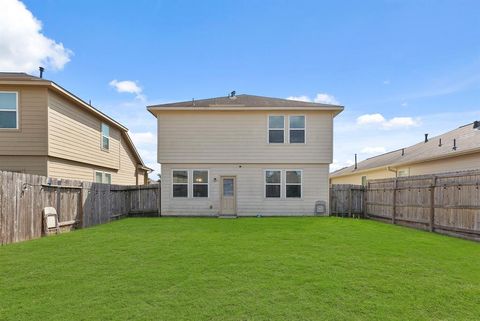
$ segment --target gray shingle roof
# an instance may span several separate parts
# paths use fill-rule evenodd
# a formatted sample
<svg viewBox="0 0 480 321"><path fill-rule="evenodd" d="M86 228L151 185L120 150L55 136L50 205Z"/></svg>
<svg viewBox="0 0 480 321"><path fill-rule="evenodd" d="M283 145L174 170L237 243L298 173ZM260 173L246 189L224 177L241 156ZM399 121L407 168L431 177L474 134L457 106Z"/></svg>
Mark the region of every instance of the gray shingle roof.
<svg viewBox="0 0 480 321"><path fill-rule="evenodd" d="M435 137L429 138L428 142L421 142L403 149L403 157L402 154L402 149L397 150L373 157L367 159L358 163L356 169L352 166L343 168L330 174L331 177L335 177L347 175L375 168L391 166L393 167L404 164L410 164L445 157L452 157L469 152L480 151L480 129L473 129L473 122ZM456 141L456 149L454 149L454 138ZM442 145L440 146L440 138Z"/></svg>
<svg viewBox="0 0 480 321"><path fill-rule="evenodd" d="M187 101L147 106L150 108L163 107L161 108L176 107L249 107L308 107L343 108L343 106L337 105L317 103L311 102L297 101L285 99L251 95L241 94L242 95L237 95L233 98L227 96L205 99Z"/></svg>
<svg viewBox="0 0 480 321"><path fill-rule="evenodd" d="M46 80L44 79L21 72L0 72L0 79L3 80Z"/></svg>

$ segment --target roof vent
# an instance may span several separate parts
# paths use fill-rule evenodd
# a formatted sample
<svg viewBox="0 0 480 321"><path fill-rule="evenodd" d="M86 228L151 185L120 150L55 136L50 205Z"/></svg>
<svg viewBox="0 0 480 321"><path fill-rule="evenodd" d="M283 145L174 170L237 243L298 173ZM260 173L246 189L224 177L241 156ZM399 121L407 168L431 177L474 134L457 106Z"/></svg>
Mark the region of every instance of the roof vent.
<svg viewBox="0 0 480 321"><path fill-rule="evenodd" d="M480 121L474 121L473 124L473 128L476 129L480 130Z"/></svg>
<svg viewBox="0 0 480 321"><path fill-rule="evenodd" d="M233 100L237 98L236 95L236 91L235 90L231 92L229 96L229 98Z"/></svg>
<svg viewBox="0 0 480 321"><path fill-rule="evenodd" d="M355 158L354 167L355 171L358 167L357 164L357 154L355 154Z"/></svg>
<svg viewBox="0 0 480 321"><path fill-rule="evenodd" d="M453 139L453 148L451 149L456 150L457 148L456 139Z"/></svg>
<svg viewBox="0 0 480 321"><path fill-rule="evenodd" d="M402 148L401 156L404 156L405 154L405 148Z"/></svg>
<svg viewBox="0 0 480 321"><path fill-rule="evenodd" d="M425 136L425 141L423 142L427 143L428 141L428 135L430 134L426 133Z"/></svg>
<svg viewBox="0 0 480 321"><path fill-rule="evenodd" d="M40 74L39 75L40 78L43 78L44 67L40 66L39 69Z"/></svg>
<svg viewBox="0 0 480 321"><path fill-rule="evenodd" d="M442 140L443 139L439 138L439 143L438 147L441 147L442 145Z"/></svg>

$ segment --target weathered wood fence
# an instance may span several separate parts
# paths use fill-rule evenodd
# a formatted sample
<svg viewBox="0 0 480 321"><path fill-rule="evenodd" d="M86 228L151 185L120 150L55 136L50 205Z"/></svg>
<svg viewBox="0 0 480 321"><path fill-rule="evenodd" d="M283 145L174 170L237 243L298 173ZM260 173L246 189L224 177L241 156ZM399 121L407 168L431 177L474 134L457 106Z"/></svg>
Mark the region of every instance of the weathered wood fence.
<svg viewBox="0 0 480 321"><path fill-rule="evenodd" d="M363 216L364 212L364 187L359 185L342 184L340 185L332 185L330 189L330 211L331 215L346 217L356 217Z"/></svg>
<svg viewBox="0 0 480 321"><path fill-rule="evenodd" d="M43 209L50 206L56 208L61 229L83 228L105 223L122 216L144 213L150 216L160 216L160 188L158 184L143 186L127 186L103 184L70 180L53 179L41 176L20 173L4 172L0 171L0 245L37 238L43 236Z"/></svg>
<svg viewBox="0 0 480 321"><path fill-rule="evenodd" d="M363 212L365 217L435 232L477 240L480 240L480 171L450 173L394 178L368 181L366 188L357 185L358 191L364 190ZM346 195L342 189L349 189L344 185L337 186L333 185L332 190L332 206L342 207L338 205L343 203L350 204ZM351 212L359 210L354 203ZM338 212L337 208L332 208L332 213ZM349 207L345 206L346 210L348 214Z"/></svg>

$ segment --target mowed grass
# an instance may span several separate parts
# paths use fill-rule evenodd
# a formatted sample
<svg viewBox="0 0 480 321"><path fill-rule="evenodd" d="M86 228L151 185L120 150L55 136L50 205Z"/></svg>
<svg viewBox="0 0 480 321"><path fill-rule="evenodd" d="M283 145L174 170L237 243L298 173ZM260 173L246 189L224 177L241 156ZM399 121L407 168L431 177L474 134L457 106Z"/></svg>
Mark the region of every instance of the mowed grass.
<svg viewBox="0 0 480 321"><path fill-rule="evenodd" d="M127 219L71 233L0 247L0 320L304 320L480 320L480 244L472 242L372 221L334 218L263 218L235 219L148 218L144 219Z"/></svg>

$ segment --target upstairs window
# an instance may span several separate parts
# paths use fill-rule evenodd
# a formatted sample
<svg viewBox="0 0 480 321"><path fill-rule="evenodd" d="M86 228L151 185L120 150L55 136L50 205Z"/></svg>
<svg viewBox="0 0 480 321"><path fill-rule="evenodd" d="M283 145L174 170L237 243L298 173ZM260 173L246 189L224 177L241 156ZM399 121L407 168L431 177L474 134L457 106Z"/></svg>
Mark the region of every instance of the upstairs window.
<svg viewBox="0 0 480 321"><path fill-rule="evenodd" d="M281 196L281 171L279 170L266 170L265 173L265 197L268 198L280 198Z"/></svg>
<svg viewBox="0 0 480 321"><path fill-rule="evenodd" d="M287 170L286 173L286 197L289 198L301 198L302 196L302 171L300 170Z"/></svg>
<svg viewBox="0 0 480 321"><path fill-rule="evenodd" d="M209 175L207 170L193 170L193 196L194 198L199 197L208 197L208 179Z"/></svg>
<svg viewBox="0 0 480 321"><path fill-rule="evenodd" d="M173 173L173 197L175 198L179 197L186 198L188 197L188 171L186 170L174 170Z"/></svg>
<svg viewBox="0 0 480 321"><path fill-rule="evenodd" d="M268 142L272 144L273 143L284 143L284 139L285 125L284 116L269 116L268 123L268 133L269 135Z"/></svg>
<svg viewBox="0 0 480 321"><path fill-rule="evenodd" d="M305 116L289 116L289 143L295 144L296 143L305 143Z"/></svg>
<svg viewBox="0 0 480 321"><path fill-rule="evenodd" d="M110 133L109 127L107 124L103 123L102 122L101 127L102 138L101 145L103 150L109 150L109 144L110 138L109 131Z"/></svg>
<svg viewBox="0 0 480 321"><path fill-rule="evenodd" d="M0 129L18 129L18 101L16 92L0 92Z"/></svg>

